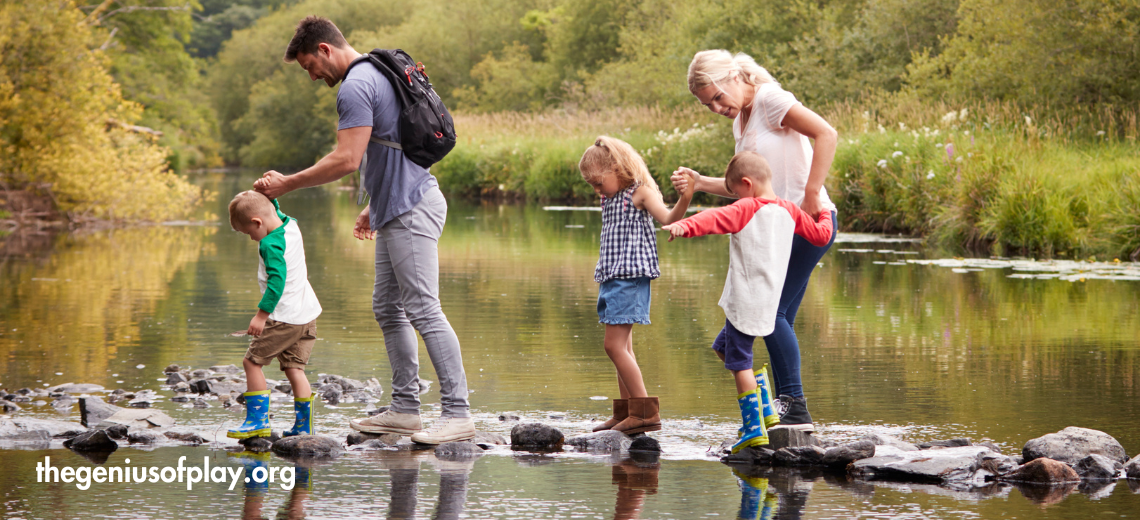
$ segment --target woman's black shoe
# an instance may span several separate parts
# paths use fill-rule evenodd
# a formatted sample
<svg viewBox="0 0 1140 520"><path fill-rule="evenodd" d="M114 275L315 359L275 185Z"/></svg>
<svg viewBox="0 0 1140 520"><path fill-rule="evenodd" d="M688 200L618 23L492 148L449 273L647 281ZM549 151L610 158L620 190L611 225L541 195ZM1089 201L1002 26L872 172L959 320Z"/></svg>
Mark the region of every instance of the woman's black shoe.
<svg viewBox="0 0 1140 520"><path fill-rule="evenodd" d="M783 428L789 428L799 430L805 432L814 432L814 425L806 404L806 398L802 397L792 397L788 395L779 396L780 423L768 429L773 430Z"/></svg>

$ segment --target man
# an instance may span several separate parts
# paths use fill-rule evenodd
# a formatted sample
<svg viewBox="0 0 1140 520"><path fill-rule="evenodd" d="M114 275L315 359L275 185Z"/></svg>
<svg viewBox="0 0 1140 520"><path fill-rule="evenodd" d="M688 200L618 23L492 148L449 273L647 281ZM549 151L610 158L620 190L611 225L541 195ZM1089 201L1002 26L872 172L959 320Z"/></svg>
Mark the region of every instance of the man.
<svg viewBox="0 0 1140 520"><path fill-rule="evenodd" d="M414 442L432 444L474 438L475 430L469 410L467 385L458 338L441 309L438 293L438 240L445 222L447 204L432 174L405 157L403 151L372 140L399 142L398 120L401 107L389 80L369 62L348 68L361 55L349 45L337 27L330 20L312 15L300 21L286 51L284 61L298 63L314 81L321 79L332 87L343 80L337 96L338 126L336 149L309 168L289 176L271 170L254 184L256 190L273 199L296 189L330 183L356 171L367 152L363 183L372 200L359 216L353 234L359 239L376 239L375 282L372 307L382 332L393 373L391 408L376 416L351 420L352 429L374 433L410 434ZM419 415L418 349L415 332L420 332L440 382L442 418L424 430Z"/></svg>

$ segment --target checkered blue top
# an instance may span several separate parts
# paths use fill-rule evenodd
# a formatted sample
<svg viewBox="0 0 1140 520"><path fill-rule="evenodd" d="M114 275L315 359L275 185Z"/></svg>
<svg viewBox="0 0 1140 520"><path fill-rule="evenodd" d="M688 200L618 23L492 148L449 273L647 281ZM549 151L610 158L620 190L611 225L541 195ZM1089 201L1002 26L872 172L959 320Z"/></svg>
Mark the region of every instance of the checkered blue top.
<svg viewBox="0 0 1140 520"><path fill-rule="evenodd" d="M602 224L600 252L594 278L598 284L611 279L647 277L653 279L660 277L655 230L652 218L647 211L637 209L632 202L633 193L641 185L636 183L612 197L603 197Z"/></svg>

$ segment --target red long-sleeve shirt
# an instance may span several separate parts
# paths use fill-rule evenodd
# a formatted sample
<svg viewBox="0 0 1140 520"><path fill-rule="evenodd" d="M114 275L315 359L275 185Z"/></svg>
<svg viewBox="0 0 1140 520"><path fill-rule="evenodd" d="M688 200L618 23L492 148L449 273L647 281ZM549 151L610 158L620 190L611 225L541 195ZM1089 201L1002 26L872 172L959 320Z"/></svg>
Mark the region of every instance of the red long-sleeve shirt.
<svg viewBox="0 0 1140 520"><path fill-rule="evenodd" d="M711 234L731 234L740 232L761 208L768 204L776 204L788 211L795 224L794 233L802 236L814 245L822 247L829 243L833 232L833 225L830 211L822 211L818 222L812 220L810 216L793 203L782 199L750 198L741 199L728 206L706 210L678 222L683 228L685 237L693 237Z"/></svg>

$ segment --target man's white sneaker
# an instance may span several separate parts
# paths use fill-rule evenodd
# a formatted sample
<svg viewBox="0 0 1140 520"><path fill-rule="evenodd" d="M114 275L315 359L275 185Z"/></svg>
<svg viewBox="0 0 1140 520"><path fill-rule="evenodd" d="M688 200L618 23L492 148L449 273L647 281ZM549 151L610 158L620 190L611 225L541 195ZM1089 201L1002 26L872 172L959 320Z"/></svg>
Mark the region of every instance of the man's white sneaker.
<svg viewBox="0 0 1140 520"><path fill-rule="evenodd" d="M415 443L436 445L449 442L473 439L476 433L472 417L460 418L455 417L445 418L441 417L427 429L412 435L411 440Z"/></svg>
<svg viewBox="0 0 1140 520"><path fill-rule="evenodd" d="M403 435L410 435L422 431L422 423L419 415L399 413L389 410L380 414L362 419L353 419L350 424L351 428L358 431L370 433L393 433Z"/></svg>

